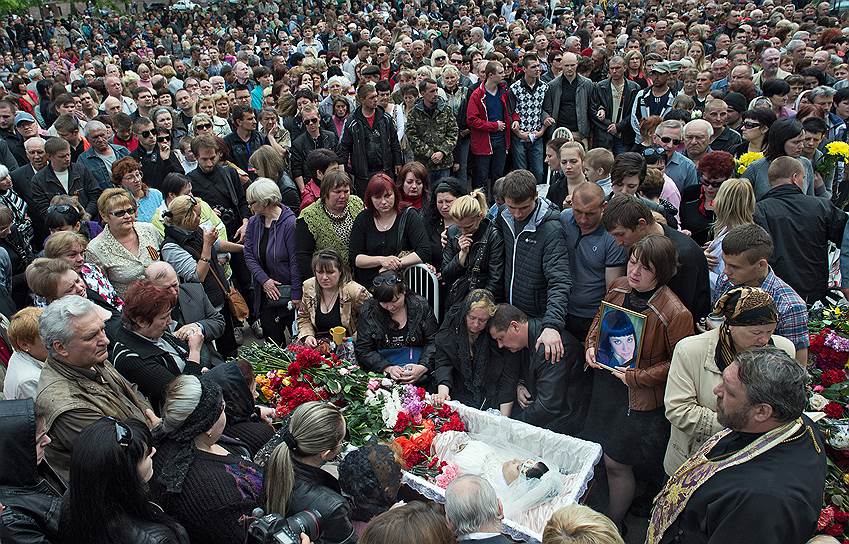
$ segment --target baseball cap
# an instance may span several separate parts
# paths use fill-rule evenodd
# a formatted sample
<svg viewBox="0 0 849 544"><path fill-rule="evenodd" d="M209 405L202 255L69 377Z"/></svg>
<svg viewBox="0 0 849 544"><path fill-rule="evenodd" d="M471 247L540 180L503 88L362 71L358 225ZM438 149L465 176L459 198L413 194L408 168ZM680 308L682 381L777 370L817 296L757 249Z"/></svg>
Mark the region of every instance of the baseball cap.
<svg viewBox="0 0 849 544"><path fill-rule="evenodd" d="M20 111L15 114L14 120L14 125L17 126L21 122L36 122L35 118L29 113L24 111Z"/></svg>
<svg viewBox="0 0 849 544"><path fill-rule="evenodd" d="M652 66L651 71L652 72L660 74L668 74L674 71L669 61L660 61L662 62L657 62Z"/></svg>

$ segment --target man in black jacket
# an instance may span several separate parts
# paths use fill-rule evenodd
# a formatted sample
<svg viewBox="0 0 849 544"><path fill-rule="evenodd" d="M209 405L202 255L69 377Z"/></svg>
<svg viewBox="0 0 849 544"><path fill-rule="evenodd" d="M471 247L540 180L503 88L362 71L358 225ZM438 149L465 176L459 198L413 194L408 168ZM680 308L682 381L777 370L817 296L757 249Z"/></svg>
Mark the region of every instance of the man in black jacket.
<svg viewBox="0 0 849 544"><path fill-rule="evenodd" d="M237 105L233 108L232 119L235 130L223 138L230 150L230 158L233 163L244 171L248 173L252 180L257 176L249 163L250 156L263 145L269 145L268 139L257 131L257 122L256 115L250 106Z"/></svg>
<svg viewBox="0 0 849 544"><path fill-rule="evenodd" d="M624 58L620 56L615 56L608 62L608 69L609 77L597 83L591 96L589 117L592 125L595 138L596 147L608 148L616 155L626 151L632 147L634 142L634 134L630 122L630 113L632 109L635 96L640 89L638 84L624 77L626 68Z"/></svg>
<svg viewBox="0 0 849 544"><path fill-rule="evenodd" d="M183 174L184 170L179 160L172 151L169 131L163 129L155 130L152 121L146 117L138 117L133 123L133 130L138 140L139 145L131 155L135 159L141 164L144 182L151 187L159 189L166 175L173 172Z"/></svg>
<svg viewBox="0 0 849 544"><path fill-rule="evenodd" d="M51 200L55 195L66 194L77 197L79 202L93 218L98 218L97 200L102 192L102 190L92 175L82 164L72 163L70 145L64 139L57 137L52 137L44 144L49 163L32 177L32 188L33 202L39 217L45 216Z"/></svg>
<svg viewBox="0 0 849 544"><path fill-rule="evenodd" d="M532 319L515 306L501 303L488 324L491 337L497 342L499 347L521 355L520 379L517 388L517 402L514 406L511 417L520 421L560 433L573 434L580 430L574 420L577 414L571 412L566 394L569 369L577 363L581 348L576 339L563 329L556 330L564 347L565 360L553 364L548 361L544 350L539 346L543 328L542 319Z"/></svg>
<svg viewBox="0 0 849 544"><path fill-rule="evenodd" d="M774 243L774 249L769 262L775 273L794 289L809 305L823 298L828 290L828 241L834 242L839 248L847 221L847 214L836 207L826 198L805 195L800 188L805 182L805 171L800 161L787 155L774 160L767 171L771 189L757 202L754 217L755 222L769 232Z"/></svg>
<svg viewBox="0 0 849 544"><path fill-rule="evenodd" d="M336 151L341 163L347 165L350 158L350 172L354 182L354 189L356 194L361 197L365 194L365 190L371 176L379 172L383 172L393 179L402 165L401 151L394 120L377 105L377 92L374 84L360 85L357 91L357 99L360 105L346 120Z"/></svg>
<svg viewBox="0 0 849 544"><path fill-rule="evenodd" d="M321 118L318 108L313 104L305 104L300 112L306 131L293 140L291 151L291 159L292 177L300 188L310 181L309 174L305 167L306 159L313 150L324 149L334 150L338 144L338 139L333 131L321 129Z"/></svg>
<svg viewBox="0 0 849 544"><path fill-rule="evenodd" d="M516 170L504 176L503 193L506 205L496 220L504 241L505 255L504 263L505 299L531 317L541 320L542 332L537 338L534 350L543 344L546 359L556 363L562 356L564 348L559 331L565 324L570 289L572 284L568 253L559 218L559 211L546 200L537 197L536 177L528 170Z"/></svg>

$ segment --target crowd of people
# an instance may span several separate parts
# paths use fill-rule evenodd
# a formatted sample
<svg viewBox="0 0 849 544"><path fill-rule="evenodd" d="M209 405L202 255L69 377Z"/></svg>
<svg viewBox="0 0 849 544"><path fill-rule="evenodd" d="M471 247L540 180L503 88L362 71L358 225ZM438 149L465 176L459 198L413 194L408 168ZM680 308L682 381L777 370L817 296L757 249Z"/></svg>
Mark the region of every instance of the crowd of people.
<svg viewBox="0 0 849 544"><path fill-rule="evenodd" d="M806 542L815 535L826 469L822 435L805 415L809 305L849 294L848 172L849 108L849 17L827 2L565 1L398 2L261 0L175 10L90 11L76 16L10 14L0 26L0 375L5 375L0 406L0 538L5 542L244 542L256 507L286 517L311 508L323 514L321 544L407 542L412 529L428 544L470 539L501 543L501 504L485 480L466 474L448 486L444 511L415 500L401 507L400 467L388 447L374 443L339 458L347 439L344 412L325 402L304 403L274 431L272 409L256 405L255 375L238 351L247 340L335 348L332 330L352 338L355 362L396 382L425 387L437 404L450 400L603 445L604 456L586 504L555 513L542 536L543 543L620 543L630 514L649 518L647 542ZM411 269L434 282L420 293L410 281ZM321 467L337 463L338 479Z"/></svg>

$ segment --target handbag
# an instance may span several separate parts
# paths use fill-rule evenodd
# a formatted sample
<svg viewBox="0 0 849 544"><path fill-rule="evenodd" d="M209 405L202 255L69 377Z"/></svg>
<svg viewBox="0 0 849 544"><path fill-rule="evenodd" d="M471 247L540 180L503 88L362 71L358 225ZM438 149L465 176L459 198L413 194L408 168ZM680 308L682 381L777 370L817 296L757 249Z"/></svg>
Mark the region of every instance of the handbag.
<svg viewBox="0 0 849 544"><path fill-rule="evenodd" d="M291 301L291 285L276 285L280 295L277 300L272 300L266 297L264 303L264 308L269 309L286 309L292 311L287 307Z"/></svg>
<svg viewBox="0 0 849 544"><path fill-rule="evenodd" d="M249 309L247 303L241 293L232 286L228 288L224 286L223 281L218 277L214 267L210 267L209 273L211 273L214 279L218 284L225 296L231 314L236 322L244 321L249 316Z"/></svg>
<svg viewBox="0 0 849 544"><path fill-rule="evenodd" d="M487 249L488 240L492 226L492 222L490 222L484 235L483 245L470 271L454 281L449 290L447 301L447 306L449 308L458 302L464 300L470 291L477 288L480 275L482 261Z"/></svg>

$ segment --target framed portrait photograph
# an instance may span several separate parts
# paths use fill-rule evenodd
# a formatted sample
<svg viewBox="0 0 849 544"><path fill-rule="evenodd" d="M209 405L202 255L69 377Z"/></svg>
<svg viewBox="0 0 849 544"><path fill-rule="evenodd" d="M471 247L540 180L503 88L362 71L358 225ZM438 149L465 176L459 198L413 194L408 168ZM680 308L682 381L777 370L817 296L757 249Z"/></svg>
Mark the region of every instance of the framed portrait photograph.
<svg viewBox="0 0 849 544"><path fill-rule="evenodd" d="M642 344L646 316L642 314L602 301L601 306L601 317L598 331L596 361L599 365L612 369L623 366L633 368L638 365Z"/></svg>

